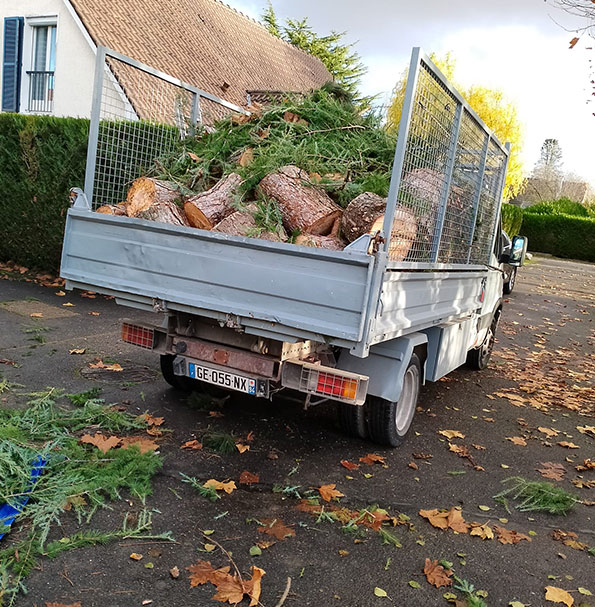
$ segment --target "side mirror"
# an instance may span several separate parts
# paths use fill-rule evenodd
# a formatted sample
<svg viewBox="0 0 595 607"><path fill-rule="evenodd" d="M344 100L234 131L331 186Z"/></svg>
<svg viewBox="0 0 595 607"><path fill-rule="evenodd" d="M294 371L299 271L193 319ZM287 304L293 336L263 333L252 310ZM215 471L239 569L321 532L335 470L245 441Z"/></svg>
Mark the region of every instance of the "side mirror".
<svg viewBox="0 0 595 607"><path fill-rule="evenodd" d="M513 238L509 255L509 259L507 262L509 265L518 267L522 266L525 262L526 252L527 254L528 241L527 237L518 235Z"/></svg>

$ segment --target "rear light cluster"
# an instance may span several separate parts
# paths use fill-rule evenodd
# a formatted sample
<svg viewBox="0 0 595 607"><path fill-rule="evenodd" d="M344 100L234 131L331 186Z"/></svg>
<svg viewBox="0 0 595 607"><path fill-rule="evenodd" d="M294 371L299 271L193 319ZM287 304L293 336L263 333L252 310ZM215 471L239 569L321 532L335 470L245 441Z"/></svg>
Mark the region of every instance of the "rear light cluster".
<svg viewBox="0 0 595 607"><path fill-rule="evenodd" d="M364 403L368 389L369 377L316 364L299 361L284 361L282 368L282 386L302 392L353 404L360 405Z"/></svg>
<svg viewBox="0 0 595 607"><path fill-rule="evenodd" d="M332 374L325 372L317 372L318 376L316 392L318 394L350 400L355 400L357 393L358 381L338 375Z"/></svg>
<svg viewBox="0 0 595 607"><path fill-rule="evenodd" d="M136 345L142 348L152 350L154 345L154 330L152 329L137 325L133 325L128 323L122 323L122 339L124 342Z"/></svg>

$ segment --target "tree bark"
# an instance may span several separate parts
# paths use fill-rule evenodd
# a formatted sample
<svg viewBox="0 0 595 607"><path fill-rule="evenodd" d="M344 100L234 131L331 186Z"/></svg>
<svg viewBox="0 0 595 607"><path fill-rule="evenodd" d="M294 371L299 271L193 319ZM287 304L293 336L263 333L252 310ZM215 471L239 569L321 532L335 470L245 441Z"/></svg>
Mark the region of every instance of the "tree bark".
<svg viewBox="0 0 595 607"><path fill-rule="evenodd" d="M221 180L211 189L190 198L184 203L184 210L189 222L191 226L202 229L210 230L234 211L233 205L236 193L239 187L243 182L242 178L236 173L231 173Z"/></svg>
<svg viewBox="0 0 595 607"><path fill-rule="evenodd" d="M409 210L400 208L396 210L391 233L388 256L391 261L404 261L411 249L416 238L417 232L417 222L415 217ZM369 231L371 235L382 229L385 215L381 215L374 223Z"/></svg>
<svg viewBox="0 0 595 607"><path fill-rule="evenodd" d="M387 200L373 193L366 192L361 194L351 201L343 213L341 224L341 230L342 234L349 242L353 242L362 235L369 233L376 220L385 213Z"/></svg>
<svg viewBox="0 0 595 607"><path fill-rule="evenodd" d="M141 213L148 210L154 204L165 202L174 202L181 198L177 184L171 182L158 180L146 177L142 177L134 181L128 192L126 202L126 214L130 217L135 217Z"/></svg>
<svg viewBox="0 0 595 607"><path fill-rule="evenodd" d="M307 173L295 166L290 165L283 167L278 171L267 175L260 183L258 187L263 194L277 202L281 212L285 229L290 233L296 231L319 235L326 235L330 233L336 220L340 218L342 211L325 192L314 187L310 184Z"/></svg>
<svg viewBox="0 0 595 607"><path fill-rule="evenodd" d="M254 212L256 209L256 205L249 205L245 211L237 211L229 215L215 226L214 225L213 231L229 234L229 235L251 237L269 241L280 242L287 242L287 235L283 229L278 232L270 232L260 231L254 217Z"/></svg>
<svg viewBox="0 0 595 607"><path fill-rule="evenodd" d="M96 209L96 212L104 214L108 214L118 216L122 216L126 215L126 204L120 203L116 205L104 205Z"/></svg>
<svg viewBox="0 0 595 607"><path fill-rule="evenodd" d="M190 225L183 211L175 202L167 201L154 203L150 208L145 211L138 213L136 217L140 219L144 219L173 225L176 225L189 227Z"/></svg>
<svg viewBox="0 0 595 607"><path fill-rule="evenodd" d="M322 248L330 250L343 250L347 244L340 239L334 236L325 236L309 234L299 234L295 240L295 244L303 246L318 248Z"/></svg>

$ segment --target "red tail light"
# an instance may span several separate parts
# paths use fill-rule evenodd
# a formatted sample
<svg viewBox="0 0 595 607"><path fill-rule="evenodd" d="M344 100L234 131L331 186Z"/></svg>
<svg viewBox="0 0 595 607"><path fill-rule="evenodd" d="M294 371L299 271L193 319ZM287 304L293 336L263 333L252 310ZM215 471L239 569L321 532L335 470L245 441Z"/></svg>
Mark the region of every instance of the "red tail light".
<svg viewBox="0 0 595 607"><path fill-rule="evenodd" d="M146 327L131 324L127 323L123 323L122 328L122 340L127 343L133 344L146 349L153 349L154 341L154 330Z"/></svg>

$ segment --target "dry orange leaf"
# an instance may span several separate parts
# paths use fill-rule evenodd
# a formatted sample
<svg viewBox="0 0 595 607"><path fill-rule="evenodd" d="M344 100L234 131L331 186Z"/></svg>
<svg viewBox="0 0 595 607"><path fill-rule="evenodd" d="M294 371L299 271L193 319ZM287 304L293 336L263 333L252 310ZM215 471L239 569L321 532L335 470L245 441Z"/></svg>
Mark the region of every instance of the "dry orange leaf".
<svg viewBox="0 0 595 607"><path fill-rule="evenodd" d="M546 478L558 481L562 481L566 473L566 469L562 464L550 462L546 462L541 464L542 468L537 469L541 474L545 478Z"/></svg>
<svg viewBox="0 0 595 607"><path fill-rule="evenodd" d="M259 475L252 473L248 471L243 471L240 476L239 481L240 484L250 485L259 483Z"/></svg>
<svg viewBox="0 0 595 607"><path fill-rule="evenodd" d="M487 523L481 525L477 523L471 523L471 527L470 534L472 536L477 536L484 540L486 539L490 540L494 539L494 534L492 530Z"/></svg>
<svg viewBox="0 0 595 607"><path fill-rule="evenodd" d="M464 439L465 437L466 436L459 431L457 430L441 430L437 433L445 437L449 440L456 438Z"/></svg>
<svg viewBox="0 0 595 607"><path fill-rule="evenodd" d="M340 464L345 468L350 471L352 471L357 469L361 466L358 464L356 464L347 460L341 460Z"/></svg>
<svg viewBox="0 0 595 607"><path fill-rule="evenodd" d="M579 446L571 442L565 441L561 441L557 443L560 446L571 449L576 449L580 448Z"/></svg>
<svg viewBox="0 0 595 607"><path fill-rule="evenodd" d="M292 112L288 111L287 110L284 114L283 118L286 122L293 123L302 124L300 125L308 126L308 122L296 114Z"/></svg>
<svg viewBox="0 0 595 607"><path fill-rule="evenodd" d="M237 442L236 447L240 454L250 450L250 446L244 444L238 443Z"/></svg>
<svg viewBox="0 0 595 607"><path fill-rule="evenodd" d="M188 152L188 156L195 162L199 162L202 160L196 154L192 152Z"/></svg>
<svg viewBox="0 0 595 607"><path fill-rule="evenodd" d="M468 448L464 445L449 444L449 451L456 453L459 457L466 458L470 458L471 454Z"/></svg>
<svg viewBox="0 0 595 607"><path fill-rule="evenodd" d="M82 436L79 442L85 444L89 444L93 445L97 448L104 453L106 453L113 448L117 447L121 442L121 438L114 436L106 437L100 433L98 433L93 436L89 434L86 434Z"/></svg>
<svg viewBox="0 0 595 607"><path fill-rule="evenodd" d="M527 444L526 440L524 438L516 436L512 436L514 437L508 437L505 439L516 445L521 446L526 446Z"/></svg>
<svg viewBox="0 0 595 607"><path fill-rule="evenodd" d="M85 348L80 348L82 349L70 349L69 352L70 355L81 355L85 354L86 350Z"/></svg>
<svg viewBox="0 0 595 607"><path fill-rule="evenodd" d="M469 529L469 525L465 522L462 516L460 509L454 507L449 511L447 519L448 527L449 528L459 533L467 533Z"/></svg>
<svg viewBox="0 0 595 607"><path fill-rule="evenodd" d="M142 554L136 553L131 553L128 557L132 560L138 561L142 560L143 556Z"/></svg>
<svg viewBox="0 0 595 607"><path fill-rule="evenodd" d="M379 463L385 465L386 463L385 457L370 453L365 456L359 458L359 461L368 465L372 465L375 463Z"/></svg>
<svg viewBox="0 0 595 607"><path fill-rule="evenodd" d="M267 139L270 134L270 126L266 127L268 128L263 129L259 129L257 132L258 137L261 139Z"/></svg>
<svg viewBox="0 0 595 607"><path fill-rule="evenodd" d="M569 45L569 49L573 49L576 44L578 43L579 39L578 37L574 37L570 42Z"/></svg>
<svg viewBox="0 0 595 607"><path fill-rule="evenodd" d="M89 367L95 369L102 369L119 372L123 370L120 364L116 363L110 364L105 364L102 360L96 359L96 363L89 363Z"/></svg>
<svg viewBox="0 0 595 607"><path fill-rule="evenodd" d="M180 575L180 572L178 566L174 566L169 570L170 576L174 579L178 579Z"/></svg>
<svg viewBox="0 0 595 607"><path fill-rule="evenodd" d="M572 607L574 604L574 598L566 591L560 588L551 586L545 586L545 599L548 601L558 603L562 603L568 607Z"/></svg>
<svg viewBox="0 0 595 607"><path fill-rule="evenodd" d="M32 313L31 312L30 317L35 318L43 318L43 314L41 313Z"/></svg>
<svg viewBox="0 0 595 607"><path fill-rule="evenodd" d="M329 484L327 485L323 485L318 488L319 493L324 501L329 502L333 499L337 498L344 497L344 494L337 490L336 489L336 484Z"/></svg>
<svg viewBox="0 0 595 607"><path fill-rule="evenodd" d="M254 158L254 152L253 148L248 147L250 148L246 148L240 157L238 163L239 161L240 166L244 167L248 167L253 162Z"/></svg>
<svg viewBox="0 0 595 607"><path fill-rule="evenodd" d="M123 437L121 440L121 448L126 449L132 447L137 447L140 451L141 455L142 454L159 449L159 445L151 439L143 437Z"/></svg>
<svg viewBox="0 0 595 607"><path fill-rule="evenodd" d="M152 415L147 413L139 416L139 418L143 420L150 426L161 426L164 422L164 418L162 417L155 417Z"/></svg>
<svg viewBox="0 0 595 607"><path fill-rule="evenodd" d="M181 449L201 450L203 447L202 443L201 443L197 440L190 440L188 441L187 441L181 445Z"/></svg>
<svg viewBox="0 0 595 607"><path fill-rule="evenodd" d="M439 565L437 560L433 561L426 557L424 569L424 573L428 582L437 588L449 586L453 583L451 577L453 574L452 570L445 570L443 566Z"/></svg>
<svg viewBox="0 0 595 607"><path fill-rule="evenodd" d="M212 488L218 491L223 491L228 494L231 494L237 487L234 481L222 482L218 481L214 479L211 479L203 484L203 487L208 488Z"/></svg>
<svg viewBox="0 0 595 607"><path fill-rule="evenodd" d="M544 434L549 438L555 436L557 436L560 432L556 430L551 428L545 427L538 427L538 431L539 431Z"/></svg>
<svg viewBox="0 0 595 607"><path fill-rule="evenodd" d="M497 525L494 525L494 530L498 537L498 541L503 544L516 544L523 540L531 542L531 538L514 530L506 529Z"/></svg>
<svg viewBox="0 0 595 607"><path fill-rule="evenodd" d="M263 526L258 528L258 532L274 537L278 540L283 540L289 537L295 537L295 531L287 526L279 519L261 519Z"/></svg>

